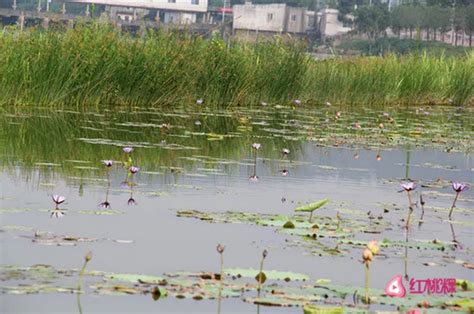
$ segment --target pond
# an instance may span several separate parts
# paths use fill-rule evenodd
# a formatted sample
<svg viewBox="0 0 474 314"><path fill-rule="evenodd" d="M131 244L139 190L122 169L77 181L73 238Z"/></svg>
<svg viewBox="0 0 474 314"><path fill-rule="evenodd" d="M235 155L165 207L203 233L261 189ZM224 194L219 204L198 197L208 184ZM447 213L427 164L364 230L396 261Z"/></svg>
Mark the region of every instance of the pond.
<svg viewBox="0 0 474 314"><path fill-rule="evenodd" d="M0 312L101 312L105 311L223 313L239 312L284 313L303 313L302 304L311 303L336 311L377 310L404 310L428 304L436 310L466 309L474 303L473 282L474 196L473 189L460 192L450 221L447 217L456 194L452 187L452 181L473 185L474 164L473 159L474 109L444 106L384 108L342 107L328 104L315 106L263 104L259 107L219 109L204 106L153 109L137 107L91 107L86 110L29 107L3 108L1 112L0 235L1 239ZM457 292L450 294L410 294L410 280L453 278L458 280ZM370 263L370 306L364 303L365 267L361 260L364 248L370 240L377 240L381 250ZM396 275L402 275L407 296L401 299L384 296L385 285ZM409 193L413 203L408 232L405 226L409 211L408 193L399 184L413 180L418 187ZM294 211L299 207L324 199L330 201L314 212L309 223L309 213ZM262 270L268 278L258 290L257 275L264 249L267 253ZM224 281L219 280L221 257L215 248L223 243ZM83 274L79 274L87 252L93 252ZM53 195L65 196L66 200L55 205ZM130 173L129 166L139 167L135 174ZM112 160L111 168L104 165L103 160ZM125 153L123 147L132 147L133 151Z"/></svg>

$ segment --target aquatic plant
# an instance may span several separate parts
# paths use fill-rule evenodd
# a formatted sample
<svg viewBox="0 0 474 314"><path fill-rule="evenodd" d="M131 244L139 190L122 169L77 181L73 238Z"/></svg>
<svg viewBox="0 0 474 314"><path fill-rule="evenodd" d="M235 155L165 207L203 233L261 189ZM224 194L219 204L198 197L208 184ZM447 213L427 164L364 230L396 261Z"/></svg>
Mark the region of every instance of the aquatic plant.
<svg viewBox="0 0 474 314"><path fill-rule="evenodd" d="M330 200L328 199L322 199L322 200L312 203L302 206L295 208L295 211L298 212L310 212L309 219L310 224L312 221L312 216L314 211L329 203Z"/></svg>
<svg viewBox="0 0 474 314"><path fill-rule="evenodd" d="M133 147L130 147L126 146L128 147L123 147L123 149L121 149L125 152L124 153L128 154L132 152L134 150Z"/></svg>
<svg viewBox="0 0 474 314"><path fill-rule="evenodd" d="M404 182L406 183L402 183L401 186L407 193L408 200L409 204L409 210L408 215L406 221L406 226L404 226L408 229L409 228L411 215L414 209L413 208L414 203L413 202L411 196L411 192L416 189L417 185L413 182Z"/></svg>
<svg viewBox="0 0 474 314"><path fill-rule="evenodd" d="M140 169L140 168L135 166L131 166L130 168L129 166L129 171L132 175L137 173Z"/></svg>
<svg viewBox="0 0 474 314"><path fill-rule="evenodd" d="M113 161L111 160L103 160L102 162L105 166L109 168L112 167L113 163Z"/></svg>
<svg viewBox="0 0 474 314"><path fill-rule="evenodd" d="M121 33L113 27L96 22L86 23L76 23L74 28L64 31L32 29L24 32L11 28L0 33L0 82L2 90L0 104L29 104L53 106L68 105L88 107L101 104L162 106L180 103L199 104L205 94L206 104L223 106L260 104L263 98L269 103L291 104L297 106L302 103L313 104L324 104L329 99L335 103L355 104L446 103L452 98L455 104L466 104L472 101L474 84L471 72L474 57L472 53L460 58L439 57L415 54L406 56L389 55L378 58L357 57L316 60L306 52L305 45L294 42L287 44L282 41L269 41L251 44L234 41L227 43L215 38L211 40L196 36L150 31L136 37Z"/></svg>
<svg viewBox="0 0 474 314"><path fill-rule="evenodd" d="M425 211L424 208L424 206L426 203L424 199L422 194L420 192L420 204L422 211L419 221L419 227L423 224L424 220L423 221Z"/></svg>
<svg viewBox="0 0 474 314"><path fill-rule="evenodd" d="M218 313L222 312L221 311L221 307L222 291L224 279L224 259L223 255L225 248L225 246L221 244L218 244L216 248L216 249L220 256L220 274L219 278L220 282L219 284L218 299Z"/></svg>
<svg viewBox="0 0 474 314"><path fill-rule="evenodd" d="M64 196L60 195L53 195L52 197L53 201L56 205L56 207L60 204L61 204L67 199Z"/></svg>
<svg viewBox="0 0 474 314"><path fill-rule="evenodd" d="M262 257L260 263L259 272L256 276L255 279L257 280L258 284L257 290L258 294L259 297L260 295L262 284L264 284L267 278L266 274L263 271L263 269L264 261L268 254L268 251L265 249L262 253Z"/></svg>
<svg viewBox="0 0 474 314"><path fill-rule="evenodd" d="M449 220L451 220L453 211L455 207L460 194L465 191L469 189L469 186L466 184L458 182L452 182L452 187L453 189L456 193L456 195L450 210L449 215Z"/></svg>
<svg viewBox="0 0 474 314"><path fill-rule="evenodd" d="M378 247L377 241L372 241L367 244L367 245L363 252L362 256L363 262L365 266L365 304L369 304L370 300L369 299L369 291L370 271L370 265L374 258L374 256L378 254L380 250L379 245Z"/></svg>
<svg viewBox="0 0 474 314"><path fill-rule="evenodd" d="M91 260L92 258L92 252L90 251L85 255L84 259L84 263L81 269L79 274L78 291L80 292L82 289L82 282L85 272L87 265Z"/></svg>

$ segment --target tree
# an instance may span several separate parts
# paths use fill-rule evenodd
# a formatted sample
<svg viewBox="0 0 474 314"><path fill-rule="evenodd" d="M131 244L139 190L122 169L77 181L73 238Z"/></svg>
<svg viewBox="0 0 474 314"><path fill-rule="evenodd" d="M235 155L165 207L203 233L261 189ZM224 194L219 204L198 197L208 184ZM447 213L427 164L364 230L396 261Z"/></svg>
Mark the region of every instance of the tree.
<svg viewBox="0 0 474 314"><path fill-rule="evenodd" d="M386 5L378 5L374 6L366 6L359 8L355 11L355 21L356 31L360 33L366 34L369 40L374 40L378 38L381 34L385 32L388 26L390 26L390 15L388 9Z"/></svg>
<svg viewBox="0 0 474 314"><path fill-rule="evenodd" d="M474 5L471 5L467 7L465 17L465 28L466 32L469 36L469 46L472 46L472 38L474 31Z"/></svg>

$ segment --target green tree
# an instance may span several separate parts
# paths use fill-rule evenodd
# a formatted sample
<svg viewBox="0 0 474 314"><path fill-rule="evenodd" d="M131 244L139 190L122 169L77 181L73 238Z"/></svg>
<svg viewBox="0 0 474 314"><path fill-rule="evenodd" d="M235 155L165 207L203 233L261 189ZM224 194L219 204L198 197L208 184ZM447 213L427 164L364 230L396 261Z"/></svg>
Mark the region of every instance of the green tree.
<svg viewBox="0 0 474 314"><path fill-rule="evenodd" d="M472 39L474 31L474 4L467 7L465 17L465 28L466 32L469 36L469 46L472 46Z"/></svg>
<svg viewBox="0 0 474 314"><path fill-rule="evenodd" d="M363 34L367 35L370 40L374 40L378 38L381 34L385 32L388 26L390 26L390 15L387 6L383 5L376 5L372 6L366 6L359 8L355 11L355 21L356 31Z"/></svg>

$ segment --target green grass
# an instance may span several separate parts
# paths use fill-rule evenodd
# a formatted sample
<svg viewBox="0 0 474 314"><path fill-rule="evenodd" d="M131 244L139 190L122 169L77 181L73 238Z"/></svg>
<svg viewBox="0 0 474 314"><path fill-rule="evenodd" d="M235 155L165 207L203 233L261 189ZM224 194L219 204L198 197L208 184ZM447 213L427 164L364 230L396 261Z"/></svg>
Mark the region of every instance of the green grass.
<svg viewBox="0 0 474 314"><path fill-rule="evenodd" d="M104 104L162 106L181 104L194 104L196 99L203 98L205 103L223 106L257 104L262 101L269 102L287 103L296 98L311 103L322 103L328 101L335 103L356 104L443 103L451 99L458 104L472 103L474 86L474 54L469 54L462 58L435 57L427 54L402 56L390 55L383 57L364 57L318 61L309 56L300 44L285 44L277 39L273 42L254 45L234 42L228 45L216 38L211 40L172 33L147 33L140 37L133 37L119 32L110 26L95 23L87 26L81 25L65 31L43 31L34 29L24 32L13 29L5 29L0 34L0 104L95 107Z"/></svg>
<svg viewBox="0 0 474 314"><path fill-rule="evenodd" d="M422 55L426 50L431 55L437 57L443 56L454 57L464 57L472 51L472 47L453 46L442 42L432 41L424 41L413 39L401 39L390 37L382 37L374 41L370 41L365 39L359 39L345 40L338 45L337 48L347 50L355 50L359 51L364 55L380 56L392 53L402 55L421 53Z"/></svg>

